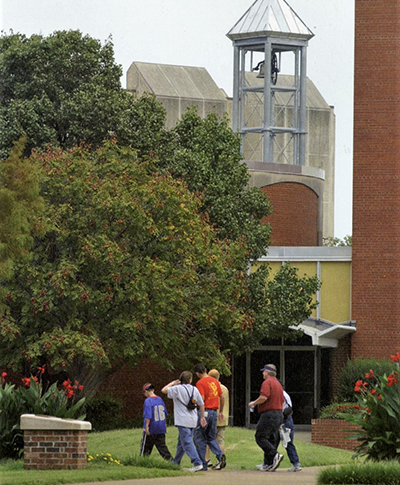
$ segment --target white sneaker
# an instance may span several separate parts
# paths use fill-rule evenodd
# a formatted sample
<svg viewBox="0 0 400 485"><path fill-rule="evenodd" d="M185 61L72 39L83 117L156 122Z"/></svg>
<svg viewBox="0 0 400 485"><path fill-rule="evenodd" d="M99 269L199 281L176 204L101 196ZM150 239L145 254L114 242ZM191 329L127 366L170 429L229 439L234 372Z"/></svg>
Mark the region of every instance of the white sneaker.
<svg viewBox="0 0 400 485"><path fill-rule="evenodd" d="M264 465L265 464L258 464L260 465L256 465L256 469L261 470L263 469Z"/></svg>
<svg viewBox="0 0 400 485"><path fill-rule="evenodd" d="M194 466L188 469L187 471L190 472L194 473L195 472L202 471L203 469L203 464L199 464L201 465Z"/></svg>
<svg viewBox="0 0 400 485"><path fill-rule="evenodd" d="M302 468L300 464L295 464L297 465L293 465L287 470L290 472L297 472L302 470Z"/></svg>
<svg viewBox="0 0 400 485"><path fill-rule="evenodd" d="M278 468L284 457L282 454L276 453L275 458L274 456L273 464L265 471L270 471L272 472L276 470Z"/></svg>

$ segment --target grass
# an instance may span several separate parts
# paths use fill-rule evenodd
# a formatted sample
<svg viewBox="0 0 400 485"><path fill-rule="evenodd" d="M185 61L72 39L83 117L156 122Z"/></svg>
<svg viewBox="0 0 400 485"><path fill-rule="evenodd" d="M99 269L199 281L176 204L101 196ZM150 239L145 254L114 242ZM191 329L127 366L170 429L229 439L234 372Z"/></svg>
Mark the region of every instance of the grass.
<svg viewBox="0 0 400 485"><path fill-rule="evenodd" d="M16 461L6 460L0 461L0 467L1 485L49 485L66 484L99 481L174 476L182 476L185 472L159 458L157 450L153 451L151 457L138 457L142 429L127 429L97 433L90 433L88 439L88 453L94 457L99 456L90 462L86 470L48 470L44 471L24 470L22 460ZM254 438L254 431L242 428L228 428L226 432L226 444L227 470L255 470L255 465L262 462L262 452L256 444ZM342 464L350 464L352 453L337 449L324 447L298 440L295 443L303 467ZM173 456L176 448L177 432L175 427L168 427L167 444ZM186 468L191 466L189 459L185 456L182 462L182 467ZM286 456L281 466L289 467L290 463L283 449L281 451ZM119 466L112 460L119 460L129 466Z"/></svg>
<svg viewBox="0 0 400 485"><path fill-rule="evenodd" d="M389 462L381 463L365 463L361 464L345 465L333 468L328 468L321 471L318 475L318 485L325 485L359 484L366 485L400 485L400 462Z"/></svg>

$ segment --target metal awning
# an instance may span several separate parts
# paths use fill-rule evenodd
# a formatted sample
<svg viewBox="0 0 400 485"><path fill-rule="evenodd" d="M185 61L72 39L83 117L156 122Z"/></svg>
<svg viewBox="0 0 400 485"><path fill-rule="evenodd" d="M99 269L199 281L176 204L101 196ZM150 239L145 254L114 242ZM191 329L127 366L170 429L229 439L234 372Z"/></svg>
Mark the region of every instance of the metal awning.
<svg viewBox="0 0 400 485"><path fill-rule="evenodd" d="M338 341L350 334L356 331L355 321L349 321L336 324L320 318L311 318L311 317L299 325L291 327L292 329L301 331L312 338L312 343L314 346L336 348L338 345Z"/></svg>

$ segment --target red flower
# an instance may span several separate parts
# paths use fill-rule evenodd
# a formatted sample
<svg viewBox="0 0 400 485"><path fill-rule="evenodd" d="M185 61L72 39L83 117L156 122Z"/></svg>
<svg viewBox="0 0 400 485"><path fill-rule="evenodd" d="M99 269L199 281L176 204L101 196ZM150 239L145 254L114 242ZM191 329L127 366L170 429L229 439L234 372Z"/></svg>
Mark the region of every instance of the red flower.
<svg viewBox="0 0 400 485"><path fill-rule="evenodd" d="M30 378L26 377L24 378L22 378L22 382L26 387L30 387Z"/></svg>
<svg viewBox="0 0 400 485"><path fill-rule="evenodd" d="M1 376L3 378L5 378L7 375L6 371L5 373L4 371Z"/></svg>
<svg viewBox="0 0 400 485"><path fill-rule="evenodd" d="M394 362L399 362L400 360L400 353L398 352L394 355L390 355L391 360Z"/></svg>
<svg viewBox="0 0 400 485"><path fill-rule="evenodd" d="M64 380L63 384L62 384L65 389L69 388L71 385L71 380L69 379L65 381Z"/></svg>
<svg viewBox="0 0 400 485"><path fill-rule="evenodd" d="M387 379L387 385L390 387L394 384L398 382L398 377L397 373L390 373Z"/></svg>
<svg viewBox="0 0 400 485"><path fill-rule="evenodd" d="M78 389L81 393L84 389L84 386L82 385L81 384L78 388Z"/></svg>
<svg viewBox="0 0 400 485"><path fill-rule="evenodd" d="M46 364L45 363L42 367L40 366L37 367L38 372L39 374L43 374L44 373L46 368Z"/></svg>
<svg viewBox="0 0 400 485"><path fill-rule="evenodd" d="M376 377L374 376L374 372L371 368L368 374L367 372L365 375L365 378L372 378Z"/></svg>

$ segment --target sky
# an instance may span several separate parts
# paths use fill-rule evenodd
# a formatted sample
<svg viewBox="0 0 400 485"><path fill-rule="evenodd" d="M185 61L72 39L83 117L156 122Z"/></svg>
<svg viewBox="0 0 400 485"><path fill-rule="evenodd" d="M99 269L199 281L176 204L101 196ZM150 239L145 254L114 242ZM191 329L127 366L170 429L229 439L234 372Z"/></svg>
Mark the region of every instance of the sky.
<svg viewBox="0 0 400 485"><path fill-rule="evenodd" d="M47 35L57 30L77 29L104 42L111 36L114 48L116 62L122 66L124 74L121 83L124 88L126 72L133 61L202 67L206 68L218 86L224 89L228 95L232 95L233 79L233 46L226 34L249 8L254 0L15 0L0 0L0 29L8 34L11 29L29 36L34 33ZM287 2L314 34L307 51L307 75L314 83L329 105L334 106L336 118L335 172L335 236L341 238L352 233L352 166L353 136L353 77L354 55L354 0L287 0Z"/></svg>

